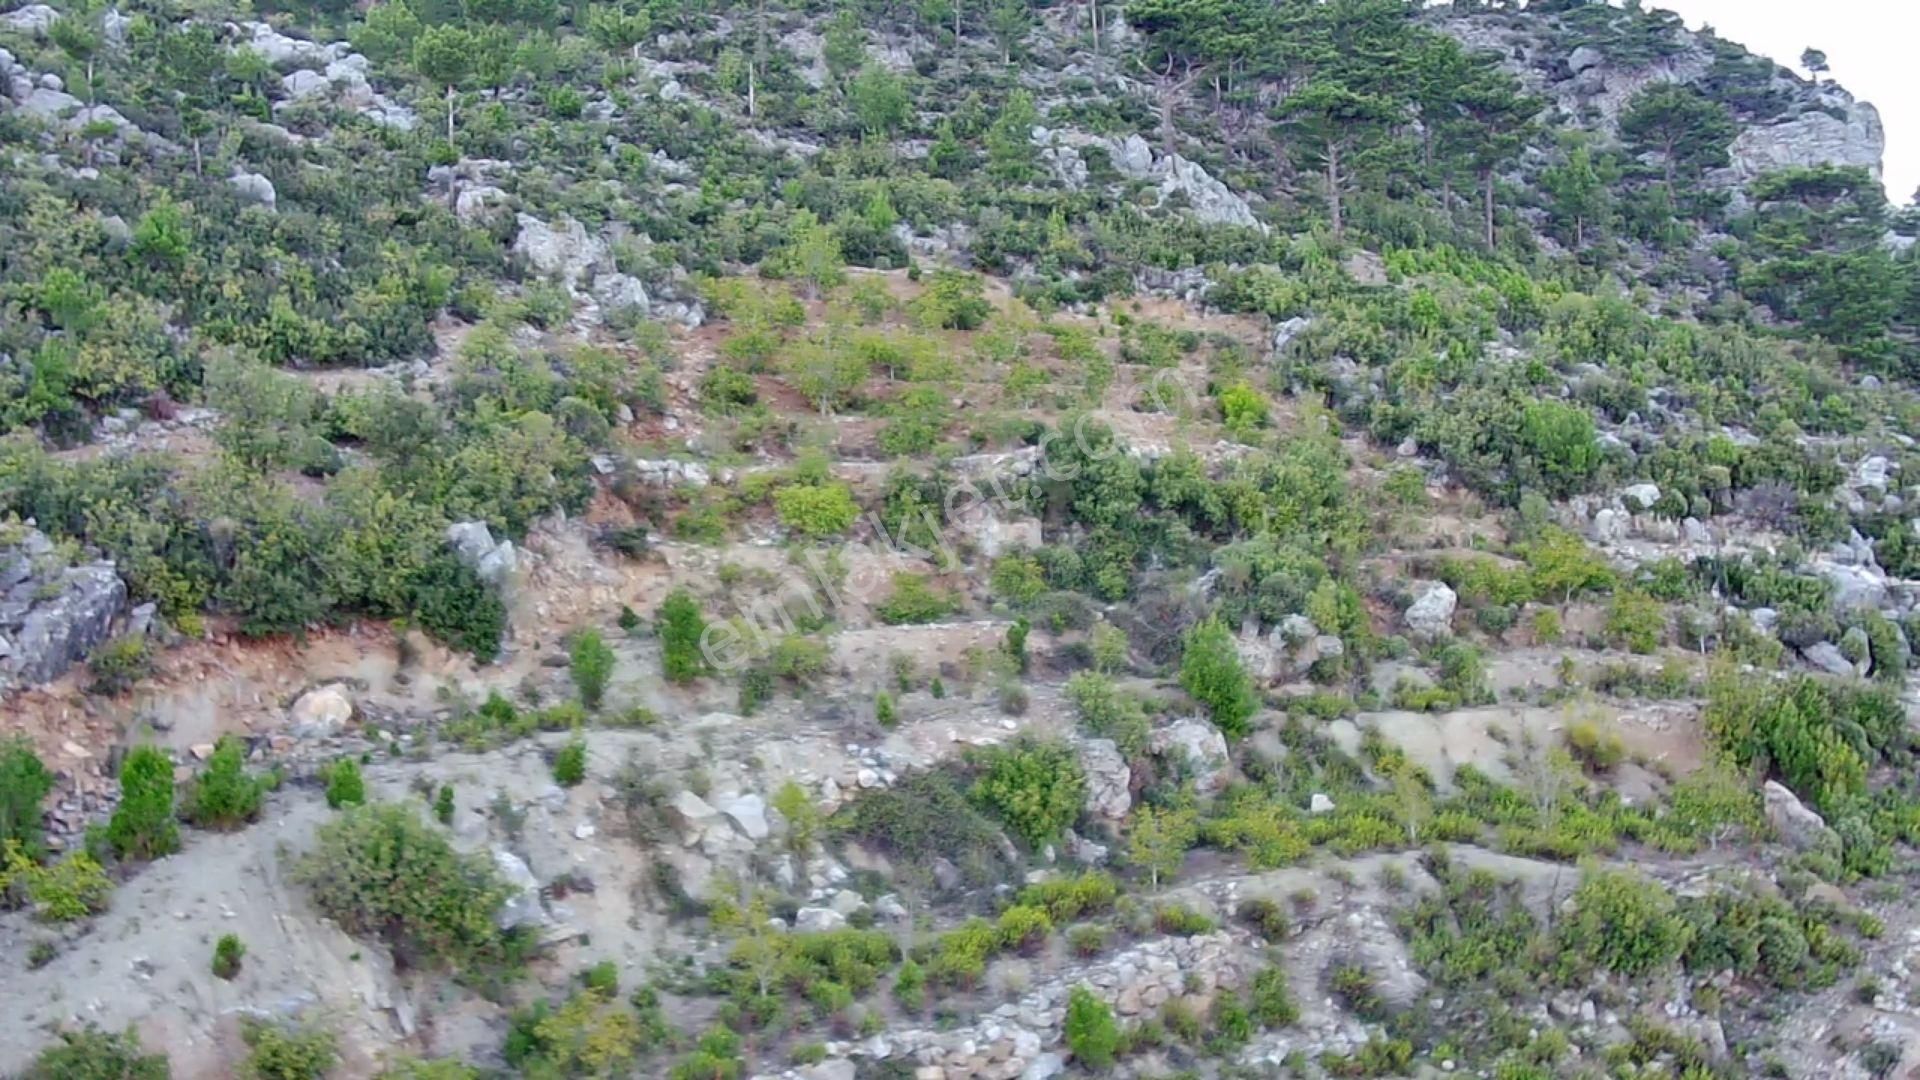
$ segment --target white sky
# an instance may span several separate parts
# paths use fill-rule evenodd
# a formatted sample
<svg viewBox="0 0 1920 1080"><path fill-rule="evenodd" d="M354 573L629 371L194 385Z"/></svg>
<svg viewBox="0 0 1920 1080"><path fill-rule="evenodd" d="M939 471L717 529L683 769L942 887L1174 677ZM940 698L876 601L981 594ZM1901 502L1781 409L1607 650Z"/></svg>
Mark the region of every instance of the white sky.
<svg viewBox="0 0 1920 1080"><path fill-rule="evenodd" d="M1896 206L1907 204L1920 184L1920 28L1920 0L1647 0L1646 7L1675 11L1693 28L1711 24L1718 34L1797 71L1799 55L1809 46L1827 53L1831 77L1860 99L1873 103L1881 113L1887 136L1884 178L1889 198Z"/></svg>

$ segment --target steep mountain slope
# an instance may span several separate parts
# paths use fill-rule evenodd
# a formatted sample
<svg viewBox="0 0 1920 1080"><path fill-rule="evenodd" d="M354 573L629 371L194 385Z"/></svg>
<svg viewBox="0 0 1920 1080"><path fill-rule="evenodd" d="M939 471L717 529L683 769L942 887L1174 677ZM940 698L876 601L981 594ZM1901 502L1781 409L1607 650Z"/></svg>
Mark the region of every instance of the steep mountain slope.
<svg viewBox="0 0 1920 1080"><path fill-rule="evenodd" d="M1915 514L1920 214L1890 209L1877 180L1884 135L1873 107L1637 5L1362 0L1137 0L1129 4L476 0L247 6L162 0L120 7L24 5L0 22L0 733L0 948L19 968L0 990L0 1070L36 1076L740 1077L1361 1076L1890 1076L1920 1064L1910 980L1920 796L1911 777L1920 526Z"/></svg>

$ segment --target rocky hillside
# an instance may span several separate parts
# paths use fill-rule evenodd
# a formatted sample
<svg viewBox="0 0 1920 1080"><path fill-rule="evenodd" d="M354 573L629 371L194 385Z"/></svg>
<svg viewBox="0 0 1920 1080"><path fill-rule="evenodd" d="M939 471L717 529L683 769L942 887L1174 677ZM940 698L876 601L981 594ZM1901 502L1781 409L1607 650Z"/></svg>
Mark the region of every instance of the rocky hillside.
<svg viewBox="0 0 1920 1080"><path fill-rule="evenodd" d="M671 1077L675 1080L1124 1077L1890 1077L1920 1069L1913 636L1919 632L1920 210L1890 207L1879 182L1882 124L1809 57L1806 78L1640 5L1322 0L1067 2L391 0L368 4L25 5L0 13L0 959L0 1073L33 1077Z"/></svg>

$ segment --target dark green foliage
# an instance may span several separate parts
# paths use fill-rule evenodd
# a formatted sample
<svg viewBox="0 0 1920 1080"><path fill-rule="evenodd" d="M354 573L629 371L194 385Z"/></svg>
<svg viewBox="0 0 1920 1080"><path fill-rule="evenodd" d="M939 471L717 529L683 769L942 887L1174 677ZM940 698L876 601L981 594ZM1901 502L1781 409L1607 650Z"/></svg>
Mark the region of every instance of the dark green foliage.
<svg viewBox="0 0 1920 1080"><path fill-rule="evenodd" d="M365 804L366 798L365 784L357 758L347 757L337 761L327 770L325 796L329 806L334 809Z"/></svg>
<svg viewBox="0 0 1920 1080"><path fill-rule="evenodd" d="M233 934L224 934L217 940L212 962L211 969L215 976L224 980L231 980L239 974L246 949L239 937Z"/></svg>
<svg viewBox="0 0 1920 1080"><path fill-rule="evenodd" d="M450 969L461 974L482 973L506 963L510 956L509 943L494 926L493 915L507 894L484 857L456 853L445 836L419 821L416 809L404 805L375 803L348 809L320 829L315 848L299 861L296 876L310 888L317 907L350 933L377 937L394 950L397 961L409 966Z"/></svg>
<svg viewBox="0 0 1920 1080"><path fill-rule="evenodd" d="M894 860L928 867L937 859L946 859L974 883L996 881L1004 872L995 826L969 800L958 778L942 770L911 774L892 787L866 791L832 819L834 830L886 853Z"/></svg>
<svg viewBox="0 0 1920 1080"><path fill-rule="evenodd" d="M205 767L189 786L180 812L184 819L201 828L224 830L235 829L257 818L267 785L266 780L251 774L245 769L243 744L233 736L224 736L217 743Z"/></svg>
<svg viewBox="0 0 1920 1080"><path fill-rule="evenodd" d="M423 630L458 649L472 653L480 662L490 662L496 655L506 624L506 608L500 597L480 580L473 570L450 554L440 554L427 561L414 576L411 585L411 611Z"/></svg>
<svg viewBox="0 0 1920 1080"><path fill-rule="evenodd" d="M1231 633L1219 618L1208 618L1187 632L1181 660L1180 679L1182 687L1207 710L1216 727L1230 737L1241 737L1249 732L1251 718L1258 707L1258 700L1251 681L1243 668Z"/></svg>
<svg viewBox="0 0 1920 1080"><path fill-rule="evenodd" d="M569 648L570 673L583 703L590 709L599 709L616 657L595 630L582 630L573 635Z"/></svg>
<svg viewBox="0 0 1920 1080"><path fill-rule="evenodd" d="M443 785L438 789L433 806L435 819L442 825L451 825L455 812L455 802L454 789L449 785Z"/></svg>
<svg viewBox="0 0 1920 1080"><path fill-rule="evenodd" d="M0 844L17 843L31 857L37 857L42 847L42 804L54 786L55 778L24 738L14 737L0 742Z"/></svg>
<svg viewBox="0 0 1920 1080"><path fill-rule="evenodd" d="M1085 1068L1095 1071L1105 1071L1114 1063L1121 1041L1121 1033L1109 1006L1097 998L1084 986L1074 986L1070 992L1064 1024L1064 1039L1075 1060Z"/></svg>
<svg viewBox="0 0 1920 1080"><path fill-rule="evenodd" d="M89 1026L85 1030L60 1033L58 1044L42 1051L22 1076L22 1080L169 1080L172 1074L165 1054L147 1054L134 1031L114 1035Z"/></svg>
<svg viewBox="0 0 1920 1080"><path fill-rule="evenodd" d="M150 746L141 746L130 751L122 764L119 775L121 800L108 824L107 839L120 858L142 860L158 858L174 852L179 846L178 829L174 819L174 784L172 763L164 753Z"/></svg>
<svg viewBox="0 0 1920 1080"><path fill-rule="evenodd" d="M577 737L564 744L556 753L552 763L552 771L555 781L564 787L576 786L585 779L586 771L587 747L585 740Z"/></svg>
<svg viewBox="0 0 1920 1080"><path fill-rule="evenodd" d="M670 681L684 683L696 678L706 670L707 664L702 648L706 625L696 601L684 590L676 590L663 602L659 616L659 634L663 655L663 671Z"/></svg>

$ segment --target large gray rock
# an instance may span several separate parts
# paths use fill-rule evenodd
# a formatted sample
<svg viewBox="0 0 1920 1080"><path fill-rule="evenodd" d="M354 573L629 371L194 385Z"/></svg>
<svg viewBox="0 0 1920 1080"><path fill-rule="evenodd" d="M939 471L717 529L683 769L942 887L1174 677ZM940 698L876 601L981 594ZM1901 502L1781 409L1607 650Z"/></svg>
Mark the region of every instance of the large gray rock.
<svg viewBox="0 0 1920 1080"><path fill-rule="evenodd" d="M1404 614L1409 631L1417 637L1429 640L1452 635L1451 619L1457 605L1457 594L1443 582L1425 582L1416 586L1415 599Z"/></svg>
<svg viewBox="0 0 1920 1080"><path fill-rule="evenodd" d="M506 585L517 566L517 552L512 542L504 539L495 542L485 522L472 521L452 524L447 531L447 541L461 561L475 571L482 581L497 588Z"/></svg>
<svg viewBox="0 0 1920 1080"><path fill-rule="evenodd" d="M0 15L0 28L34 36L44 35L59 17L59 12L53 7L43 4L29 4Z"/></svg>
<svg viewBox="0 0 1920 1080"><path fill-rule="evenodd" d="M1183 718L1154 732L1149 743L1152 753L1174 761L1184 760L1197 791L1202 794L1212 794L1224 789L1231 778L1231 759L1224 735L1210 723L1197 718Z"/></svg>
<svg viewBox="0 0 1920 1080"><path fill-rule="evenodd" d="M1880 177L1885 146L1885 132L1879 113L1871 104L1854 101L1838 88L1823 88L1823 108L1811 108L1791 118L1744 129L1729 147L1731 178L1741 185L1767 173L1790 168L1825 165L1854 166L1866 169L1876 178Z"/></svg>
<svg viewBox="0 0 1920 1080"><path fill-rule="evenodd" d="M542 903L539 882L525 862L505 848L496 846L489 850L496 872L509 891L507 897L494 915L495 925L502 931L525 927L541 927L548 924L549 919Z"/></svg>
<svg viewBox="0 0 1920 1080"><path fill-rule="evenodd" d="M324 74L307 69L299 69L282 77L281 82L283 90L288 97L295 100L328 96L331 92L334 84Z"/></svg>
<svg viewBox="0 0 1920 1080"><path fill-rule="evenodd" d="M339 733L354 716L355 708L353 700L346 688L335 684L311 688L301 695L289 710L288 721L295 734L305 737L328 737Z"/></svg>
<svg viewBox="0 0 1920 1080"><path fill-rule="evenodd" d="M524 213L516 217L520 228L512 249L535 272L556 280L571 292L599 266L607 260L607 250L603 242L588 233L581 223L570 217L562 217L556 226Z"/></svg>
<svg viewBox="0 0 1920 1080"><path fill-rule="evenodd" d="M650 309L650 299L643 283L628 275L615 273L597 276L592 284L592 294L603 309L610 311L637 311L644 314Z"/></svg>
<svg viewBox="0 0 1920 1080"><path fill-rule="evenodd" d="M1802 649L1802 655L1808 663L1825 672L1836 676L1847 677L1855 674L1854 666L1836 644L1822 641Z"/></svg>
<svg viewBox="0 0 1920 1080"><path fill-rule="evenodd" d="M1837 844L1837 838L1818 813L1804 805L1789 789L1775 781L1769 780L1763 786L1764 813L1768 822L1783 841L1798 850L1806 851L1827 849Z"/></svg>
<svg viewBox="0 0 1920 1080"><path fill-rule="evenodd" d="M756 793L721 797L716 802L714 807L727 817L748 839L757 842L767 839L770 833L764 800Z"/></svg>
<svg viewBox="0 0 1920 1080"><path fill-rule="evenodd" d="M1079 750L1082 767L1087 779L1086 809L1093 817L1117 822L1124 819L1132 805L1130 787L1131 777L1130 768L1112 739L1090 739L1080 744Z"/></svg>
<svg viewBox="0 0 1920 1080"><path fill-rule="evenodd" d="M1573 50L1566 59L1566 65L1573 74L1577 75L1599 66L1605 62L1605 57L1599 50L1588 45L1581 45Z"/></svg>
<svg viewBox="0 0 1920 1080"><path fill-rule="evenodd" d="M0 542L0 687L40 684L60 676L110 637L115 621L126 607L127 589L111 563L101 562L72 567L60 565L51 542L36 529L26 528Z"/></svg>
<svg viewBox="0 0 1920 1080"><path fill-rule="evenodd" d="M227 183L234 188L241 197L260 204L271 210L277 206L277 192L271 181L261 173L241 172L228 178Z"/></svg>

